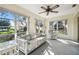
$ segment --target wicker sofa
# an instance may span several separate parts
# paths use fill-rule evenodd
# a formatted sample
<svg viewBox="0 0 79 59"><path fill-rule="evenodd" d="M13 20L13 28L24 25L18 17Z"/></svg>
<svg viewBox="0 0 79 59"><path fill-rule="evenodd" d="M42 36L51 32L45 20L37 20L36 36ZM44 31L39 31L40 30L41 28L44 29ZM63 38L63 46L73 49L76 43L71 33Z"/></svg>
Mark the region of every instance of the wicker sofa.
<svg viewBox="0 0 79 59"><path fill-rule="evenodd" d="M18 49L24 53L24 54L28 54L38 47L46 41L45 37L46 39L45 35L37 34L30 34L32 35L27 35L27 36L23 38L24 37L20 38L20 36L17 40L18 44Z"/></svg>

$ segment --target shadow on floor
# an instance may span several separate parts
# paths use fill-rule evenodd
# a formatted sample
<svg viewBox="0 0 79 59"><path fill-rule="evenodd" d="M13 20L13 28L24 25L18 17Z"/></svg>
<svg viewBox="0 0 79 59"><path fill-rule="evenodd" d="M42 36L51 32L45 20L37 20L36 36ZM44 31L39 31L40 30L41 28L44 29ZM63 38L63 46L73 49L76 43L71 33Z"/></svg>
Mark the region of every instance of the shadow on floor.
<svg viewBox="0 0 79 59"><path fill-rule="evenodd" d="M72 41L60 39L56 39L58 40L47 40L47 42L46 42L36 49L29 54L30 55L79 55L79 43Z"/></svg>

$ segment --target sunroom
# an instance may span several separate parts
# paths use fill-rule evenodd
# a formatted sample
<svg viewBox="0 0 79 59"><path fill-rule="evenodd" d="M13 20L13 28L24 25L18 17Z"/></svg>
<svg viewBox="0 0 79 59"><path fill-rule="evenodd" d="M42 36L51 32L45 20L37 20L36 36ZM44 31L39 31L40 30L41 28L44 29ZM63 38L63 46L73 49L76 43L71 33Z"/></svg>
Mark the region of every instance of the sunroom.
<svg viewBox="0 0 79 59"><path fill-rule="evenodd" d="M49 55L73 55L71 54L75 55L79 55L78 48L79 50L79 42L78 44L79 40L79 33L78 35L79 27L79 5L77 4L9 4L11 5L7 4L0 4L0 55L46 55L44 54Z"/></svg>

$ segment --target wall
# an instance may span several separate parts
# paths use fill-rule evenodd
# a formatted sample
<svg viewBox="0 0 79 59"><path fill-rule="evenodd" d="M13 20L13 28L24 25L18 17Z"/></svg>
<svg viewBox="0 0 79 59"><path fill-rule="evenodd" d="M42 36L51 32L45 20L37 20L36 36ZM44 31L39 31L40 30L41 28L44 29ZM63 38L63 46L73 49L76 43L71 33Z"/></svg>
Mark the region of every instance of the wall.
<svg viewBox="0 0 79 59"><path fill-rule="evenodd" d="M49 22L52 21L65 20L67 19L68 23L68 30L67 28L68 34L67 35L59 33L56 33L58 37L62 38L69 39L76 41L78 40L78 36L77 27L78 26L77 23L77 15L78 17L77 12L70 14L57 17L54 17L50 19L47 19L45 23L46 24L46 28L47 38L49 38L49 32L48 34L49 28Z"/></svg>
<svg viewBox="0 0 79 59"><path fill-rule="evenodd" d="M36 32L35 25L35 19L43 20L45 19L41 17L25 9L18 6L19 5L11 4L0 4L0 7L3 7L1 8L0 9L4 8L13 12L19 14L29 17L29 31L30 35L31 33L35 33Z"/></svg>
<svg viewBox="0 0 79 59"><path fill-rule="evenodd" d="M78 37L77 39L78 35L76 34L78 34L77 29L77 25L78 27L77 23L77 19L78 15L76 9L75 12L67 15L64 15L56 17L52 17L51 19L49 18L44 21L45 22L45 26L46 30L47 38L49 38L49 32L48 34L49 26L49 21L60 20L62 20L67 19L68 21L68 35L60 34L62 33L57 33L57 37L58 36L62 38L73 39L71 40L77 41ZM14 12L22 15L30 17L29 18L30 25L29 23L30 27L29 25L30 31L28 32L33 33L35 33L35 20L36 18L41 20L45 19L41 17L28 11L29 10L26 10L16 5L12 4L8 5L10 4L3 4L5 5L1 4L0 3L0 7L1 7L5 8ZM78 9L78 8L77 7L77 9Z"/></svg>

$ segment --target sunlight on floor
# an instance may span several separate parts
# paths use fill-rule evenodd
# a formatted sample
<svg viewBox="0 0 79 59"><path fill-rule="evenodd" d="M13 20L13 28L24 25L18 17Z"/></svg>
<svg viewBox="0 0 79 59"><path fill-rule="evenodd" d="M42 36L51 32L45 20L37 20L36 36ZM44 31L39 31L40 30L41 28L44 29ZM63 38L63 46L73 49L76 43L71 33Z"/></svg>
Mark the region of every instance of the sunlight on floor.
<svg viewBox="0 0 79 59"><path fill-rule="evenodd" d="M79 44L79 43L72 41L66 40L70 43L77 44Z"/></svg>
<svg viewBox="0 0 79 59"><path fill-rule="evenodd" d="M49 53L45 50L43 55L49 55Z"/></svg>
<svg viewBox="0 0 79 59"><path fill-rule="evenodd" d="M49 48L51 51L52 48L48 46L48 50Z"/></svg>
<svg viewBox="0 0 79 59"><path fill-rule="evenodd" d="M59 41L65 44L68 44L68 42L64 40L60 39L56 39Z"/></svg>
<svg viewBox="0 0 79 59"><path fill-rule="evenodd" d="M54 55L54 53L50 50L53 48L49 47L44 51L43 55Z"/></svg>
<svg viewBox="0 0 79 59"><path fill-rule="evenodd" d="M58 39L56 39L62 43L67 44L71 43L75 44L79 44L79 43L78 43L74 41L68 40Z"/></svg>

